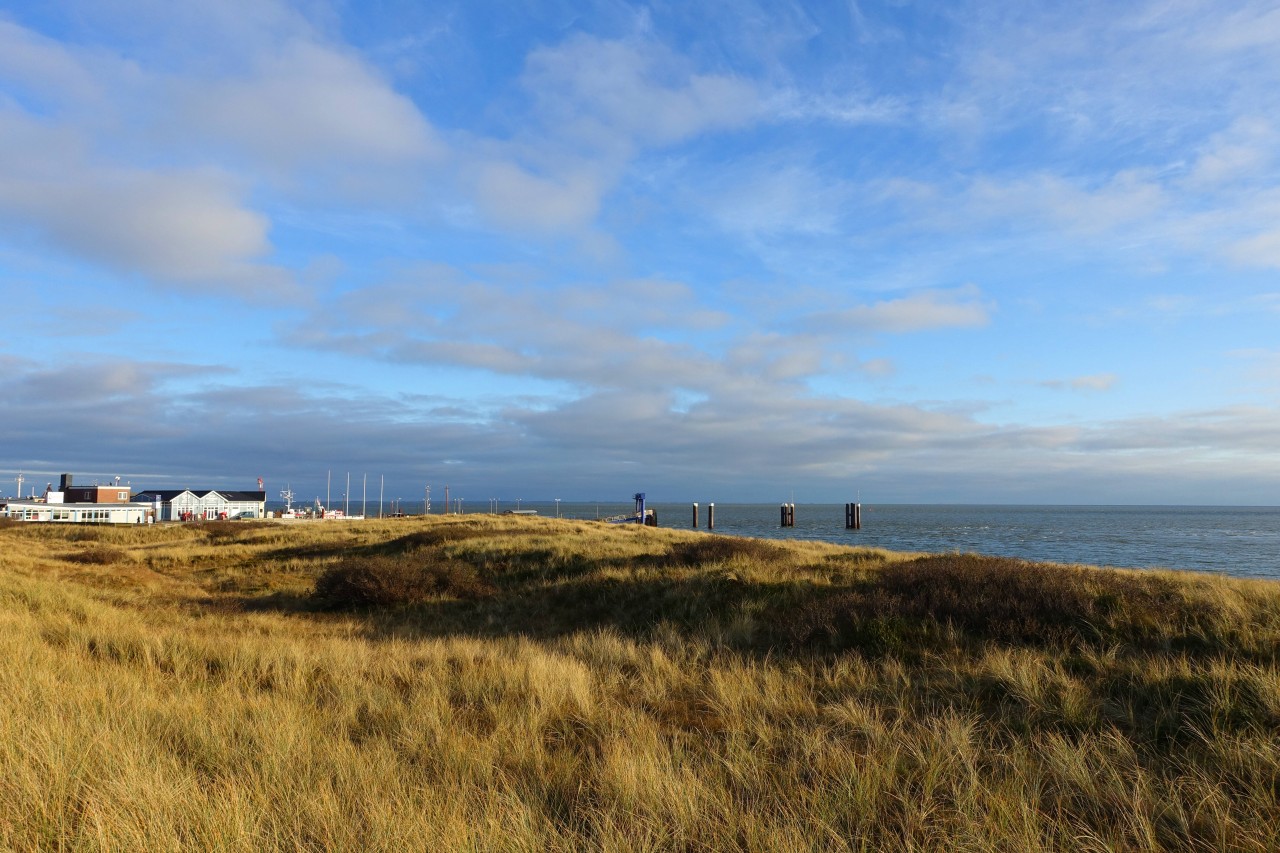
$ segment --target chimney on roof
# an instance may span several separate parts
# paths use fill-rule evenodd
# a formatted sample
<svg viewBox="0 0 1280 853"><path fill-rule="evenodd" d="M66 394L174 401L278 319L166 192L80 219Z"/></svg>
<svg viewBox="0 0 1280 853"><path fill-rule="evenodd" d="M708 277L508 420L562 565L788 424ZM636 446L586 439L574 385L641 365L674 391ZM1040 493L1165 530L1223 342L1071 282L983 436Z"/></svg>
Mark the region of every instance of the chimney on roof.
<svg viewBox="0 0 1280 853"><path fill-rule="evenodd" d="M65 473L61 475L60 486L60 491L64 491L64 492L72 487L73 475L69 473Z"/></svg>

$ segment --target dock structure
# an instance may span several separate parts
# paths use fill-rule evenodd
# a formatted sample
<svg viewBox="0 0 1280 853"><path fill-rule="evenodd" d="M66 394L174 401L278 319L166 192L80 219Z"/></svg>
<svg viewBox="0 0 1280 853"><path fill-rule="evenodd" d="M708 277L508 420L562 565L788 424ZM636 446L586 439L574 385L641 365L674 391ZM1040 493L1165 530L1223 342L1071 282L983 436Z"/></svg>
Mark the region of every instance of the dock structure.
<svg viewBox="0 0 1280 853"><path fill-rule="evenodd" d="M848 530L860 530L862 525L861 520L861 503L846 503L845 508L845 528Z"/></svg>
<svg viewBox="0 0 1280 853"><path fill-rule="evenodd" d="M780 522L780 527L795 527L795 503L781 503Z"/></svg>
<svg viewBox="0 0 1280 853"><path fill-rule="evenodd" d="M633 523L651 527L658 527L656 510L646 508L646 493L635 493L634 497L635 503L635 509L634 513L598 519L611 524L626 524Z"/></svg>

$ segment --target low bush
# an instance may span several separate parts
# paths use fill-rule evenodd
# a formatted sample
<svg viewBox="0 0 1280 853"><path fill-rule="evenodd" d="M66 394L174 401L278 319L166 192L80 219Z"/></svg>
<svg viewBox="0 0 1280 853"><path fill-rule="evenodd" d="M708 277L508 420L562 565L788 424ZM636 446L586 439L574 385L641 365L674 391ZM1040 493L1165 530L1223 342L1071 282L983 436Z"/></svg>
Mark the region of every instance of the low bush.
<svg viewBox="0 0 1280 853"><path fill-rule="evenodd" d="M250 537L252 533L271 526L270 522L226 519L200 523L200 529L211 544L223 544Z"/></svg>
<svg viewBox="0 0 1280 853"><path fill-rule="evenodd" d="M837 648L858 647L877 652L927 644L930 637L941 636L940 627L950 626L971 639L1023 644L1080 646L1126 642L1145 645L1166 643L1197 619L1170 580L1158 576L1097 569L1036 564L1014 559L973 555L938 555L887 565L863 583L842 593L812 598L788 623L794 640L802 644L828 644Z"/></svg>
<svg viewBox="0 0 1280 853"><path fill-rule="evenodd" d="M66 555L63 559L69 562L88 565L110 565L124 561L128 555L120 549L105 545L100 545Z"/></svg>
<svg viewBox="0 0 1280 853"><path fill-rule="evenodd" d="M347 558L325 571L316 581L312 597L315 603L329 609L351 609L364 607L414 604L441 597L476 599L491 595L494 590L492 584L480 577L476 569L468 563L429 552L402 556L376 555Z"/></svg>
<svg viewBox="0 0 1280 853"><path fill-rule="evenodd" d="M492 536L493 532L459 524L442 524L432 528L411 533L388 541L382 547L385 552L398 554L411 552L426 548L434 548L445 544Z"/></svg>
<svg viewBox="0 0 1280 853"><path fill-rule="evenodd" d="M735 559L757 561L763 563L777 562L787 558L790 552L782 546L762 540L724 536L710 535L696 540L676 543L669 547L664 561L671 566L692 567L727 562Z"/></svg>

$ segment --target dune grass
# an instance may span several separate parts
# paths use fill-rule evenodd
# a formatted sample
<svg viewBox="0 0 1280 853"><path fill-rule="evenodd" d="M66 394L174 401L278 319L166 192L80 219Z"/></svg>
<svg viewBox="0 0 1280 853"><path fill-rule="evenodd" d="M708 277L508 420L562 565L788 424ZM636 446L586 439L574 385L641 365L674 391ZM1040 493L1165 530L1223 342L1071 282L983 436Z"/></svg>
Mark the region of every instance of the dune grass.
<svg viewBox="0 0 1280 853"><path fill-rule="evenodd" d="M857 850L1280 850L1280 585L1172 572L1128 572L960 555L904 555L818 543L779 543L577 521L474 515L328 524L228 523L140 527L0 525L0 846L6 849Z"/></svg>

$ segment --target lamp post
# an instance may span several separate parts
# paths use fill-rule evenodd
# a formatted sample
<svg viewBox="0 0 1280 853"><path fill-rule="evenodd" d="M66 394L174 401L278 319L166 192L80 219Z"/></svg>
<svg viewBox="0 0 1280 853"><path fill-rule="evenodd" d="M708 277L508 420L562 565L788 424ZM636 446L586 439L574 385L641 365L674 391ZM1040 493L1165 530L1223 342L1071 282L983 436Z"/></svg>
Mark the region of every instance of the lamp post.
<svg viewBox="0 0 1280 853"><path fill-rule="evenodd" d="M560 504L561 498L555 498L556 512L556 517L560 519Z"/></svg>

